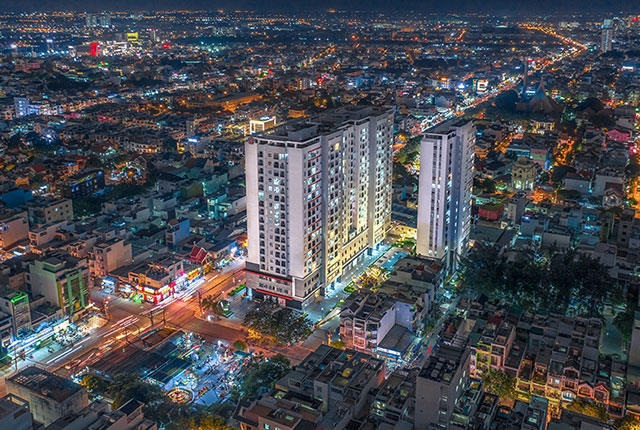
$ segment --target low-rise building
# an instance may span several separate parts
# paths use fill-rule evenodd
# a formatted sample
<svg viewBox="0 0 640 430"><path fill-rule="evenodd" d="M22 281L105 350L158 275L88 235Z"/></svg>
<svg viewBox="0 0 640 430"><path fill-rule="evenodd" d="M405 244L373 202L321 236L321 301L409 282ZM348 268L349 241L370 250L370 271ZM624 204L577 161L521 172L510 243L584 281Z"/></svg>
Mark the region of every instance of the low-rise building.
<svg viewBox="0 0 640 430"><path fill-rule="evenodd" d="M121 267L111 272L111 275L118 279L118 289L127 292L131 292L135 291L142 295L143 299L148 302L156 304L175 294L177 287L187 280L188 275L184 271L184 264L183 260L171 254L163 253L150 258L135 264Z"/></svg>
<svg viewBox="0 0 640 430"><path fill-rule="evenodd" d="M144 404L134 399L131 399L115 410L111 410L110 404L103 400L97 400L93 402L86 407L78 411L73 411L60 418L49 425L43 430L79 430L83 429L100 430L157 430L157 423L145 418L142 409Z"/></svg>
<svg viewBox="0 0 640 430"><path fill-rule="evenodd" d="M320 402L316 409L323 415L319 428L343 429L353 417L358 416L369 408L368 394L370 390L380 385L384 379L384 373L385 365L384 361L363 353L352 350L339 350L326 345L322 345L308 355L295 369L276 383L276 389L285 393L292 399L299 398L313 399Z"/></svg>
<svg viewBox="0 0 640 430"><path fill-rule="evenodd" d="M600 355L599 350L602 322L597 318L590 318L552 314L532 314L513 309L506 303L496 307L488 305L472 307L466 326L473 326L466 337L471 351L470 374L478 377L493 370L502 371L516 378L516 391L526 397L534 395L548 399L548 409L551 416L559 416L561 407L578 399L603 405L612 416L620 416L624 413L626 364L622 361Z"/></svg>
<svg viewBox="0 0 640 430"><path fill-rule="evenodd" d="M0 399L0 428L8 430L33 430L34 425L32 415L29 409L29 405L27 401L15 395L9 394Z"/></svg>
<svg viewBox="0 0 640 430"><path fill-rule="evenodd" d="M536 179L540 170L540 166L529 158L519 157L512 167L512 174L511 185L517 190L533 190L534 188Z"/></svg>
<svg viewBox="0 0 640 430"><path fill-rule="evenodd" d="M31 200L24 205L28 212L29 223L38 225L47 224L58 221L68 221L73 219L73 205L71 199L59 199L52 197L42 197Z"/></svg>
<svg viewBox="0 0 640 430"><path fill-rule="evenodd" d="M74 320L82 316L89 304L89 271L87 260L74 257L63 250L53 250L43 253L39 259L30 262L27 277L27 290L33 296L43 296L50 304L63 310L65 315Z"/></svg>
<svg viewBox="0 0 640 430"><path fill-rule="evenodd" d="M100 169L86 169L86 170L70 176L60 185L61 192L63 197L73 199L90 196L97 191L103 189L105 185L104 171Z"/></svg>
<svg viewBox="0 0 640 430"><path fill-rule="evenodd" d="M109 240L97 243L93 247L89 254L89 268L91 277L96 281L107 276L111 271L132 263L132 248L131 244L122 239L114 238Z"/></svg>
<svg viewBox="0 0 640 430"><path fill-rule="evenodd" d="M446 427L450 421L458 400L463 391L466 380L469 374L469 360L470 354L468 348L452 346L441 344L429 358L420 371L417 378L416 389L415 430L422 430Z"/></svg>
<svg viewBox="0 0 640 430"><path fill-rule="evenodd" d="M16 212L11 211L0 216L0 249L6 251L10 249L18 243L27 239L29 235L29 223L26 211Z"/></svg>
<svg viewBox="0 0 640 430"><path fill-rule="evenodd" d="M6 389L9 394L14 395L27 401L34 420L46 426L71 412L78 411L88 406L88 394L86 388L74 382L51 373L37 367L33 366L24 369L6 379Z"/></svg>

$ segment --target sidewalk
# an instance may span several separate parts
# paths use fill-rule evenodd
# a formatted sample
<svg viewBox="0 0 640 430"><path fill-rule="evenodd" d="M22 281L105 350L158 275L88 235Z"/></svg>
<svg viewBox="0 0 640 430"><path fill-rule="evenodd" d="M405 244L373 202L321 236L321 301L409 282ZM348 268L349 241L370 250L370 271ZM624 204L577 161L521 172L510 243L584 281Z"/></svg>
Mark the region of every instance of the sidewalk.
<svg viewBox="0 0 640 430"><path fill-rule="evenodd" d="M308 314L310 319L315 323L321 320L336 306L341 305L339 304L351 294L344 291L344 288L352 282L352 279L361 276L365 271L388 253L390 249L395 249L386 244L380 246L380 250L373 250L372 255L368 255L366 250L362 260L344 272L341 278L341 282L335 284L334 288L326 287L325 295L321 300L311 304L303 310Z"/></svg>

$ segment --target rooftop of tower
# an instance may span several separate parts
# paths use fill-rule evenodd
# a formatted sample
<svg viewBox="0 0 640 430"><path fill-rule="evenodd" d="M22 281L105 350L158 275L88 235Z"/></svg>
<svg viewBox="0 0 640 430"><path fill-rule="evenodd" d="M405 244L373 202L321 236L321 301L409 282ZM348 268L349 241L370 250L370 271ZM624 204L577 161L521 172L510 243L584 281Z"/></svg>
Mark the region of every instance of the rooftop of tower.
<svg viewBox="0 0 640 430"><path fill-rule="evenodd" d="M342 107L331 109L309 117L291 120L255 136L256 139L264 138L270 140L283 140L297 142L305 142L326 134L336 131L342 126L364 121L371 117L379 116L384 114L391 113L390 109L380 107L365 105L348 105Z"/></svg>
<svg viewBox="0 0 640 430"><path fill-rule="evenodd" d="M456 129L465 125L471 121L467 119L461 119L455 118L450 120L449 120L439 124L426 131L425 134L447 134Z"/></svg>

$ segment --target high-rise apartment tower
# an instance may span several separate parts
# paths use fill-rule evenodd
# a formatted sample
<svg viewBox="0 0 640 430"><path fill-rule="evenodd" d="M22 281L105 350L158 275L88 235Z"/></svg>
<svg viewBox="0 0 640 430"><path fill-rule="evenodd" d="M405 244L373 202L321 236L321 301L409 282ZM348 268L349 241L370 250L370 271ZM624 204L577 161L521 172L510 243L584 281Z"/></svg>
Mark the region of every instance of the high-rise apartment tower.
<svg viewBox="0 0 640 430"><path fill-rule="evenodd" d="M439 125L425 133L421 142L416 250L418 255L443 261L450 272L468 249L471 220L471 196L474 166L475 127L471 121L453 120Z"/></svg>
<svg viewBox="0 0 640 430"><path fill-rule="evenodd" d="M342 275L360 260L366 250L377 247L384 239L390 226L392 186L391 182L392 168L393 114L391 110L368 106L346 106L311 117L293 120L248 138L245 147L247 199L248 254L246 266L248 286L254 296L277 298L281 304L299 308L322 297L326 287L341 281Z"/></svg>

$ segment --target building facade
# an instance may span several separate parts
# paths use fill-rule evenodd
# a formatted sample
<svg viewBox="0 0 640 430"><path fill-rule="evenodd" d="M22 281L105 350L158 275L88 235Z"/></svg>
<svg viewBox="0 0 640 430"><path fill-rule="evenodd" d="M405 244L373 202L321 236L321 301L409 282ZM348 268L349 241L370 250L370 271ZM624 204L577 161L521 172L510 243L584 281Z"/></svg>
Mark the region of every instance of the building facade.
<svg viewBox="0 0 640 430"><path fill-rule="evenodd" d="M88 393L85 387L34 366L24 369L6 380L6 388L8 393L27 401L34 420L47 426L68 413L80 410L88 405Z"/></svg>
<svg viewBox="0 0 640 430"><path fill-rule="evenodd" d="M73 219L73 205L71 200L67 199L58 199L51 197L43 197L27 202L26 206L30 223L40 225L60 221L69 221Z"/></svg>
<svg viewBox="0 0 640 430"><path fill-rule="evenodd" d="M104 188L105 184L104 172L100 169L89 169L71 176L61 185L61 193L63 197L73 199L90 196L95 192Z"/></svg>
<svg viewBox="0 0 640 430"><path fill-rule="evenodd" d="M443 261L448 271L454 268L457 262L466 252L468 247L471 222L471 194L474 166L475 127L471 121L456 121L442 124L424 134L420 149L421 159L419 181L417 236L416 249L418 255Z"/></svg>
<svg viewBox="0 0 640 430"><path fill-rule="evenodd" d="M380 245L390 227L392 188L391 184L393 129L393 112L375 107L349 106L332 110L310 118L291 121L248 139L246 146L248 256L246 268L248 273L247 282L254 295L276 297L281 304L298 308L323 296L325 287L340 281L343 272L367 250Z"/></svg>
<svg viewBox="0 0 640 430"><path fill-rule="evenodd" d="M28 292L35 296L43 296L51 304L62 309L67 317L75 319L81 316L89 305L89 268L86 259L75 258L62 250L54 250L42 254L40 258L29 265L29 272L27 276L27 284Z"/></svg>
<svg viewBox="0 0 640 430"><path fill-rule="evenodd" d="M89 254L89 266L91 277L95 279L104 278L112 271L127 264L131 264L132 260L132 248L130 243L126 243L123 239L113 238L113 239L95 244Z"/></svg>
<svg viewBox="0 0 640 430"><path fill-rule="evenodd" d="M10 214L2 219L0 219L0 248L3 250L7 250L17 243L27 239L29 235L29 225L27 217L27 213L23 211L15 214Z"/></svg>

